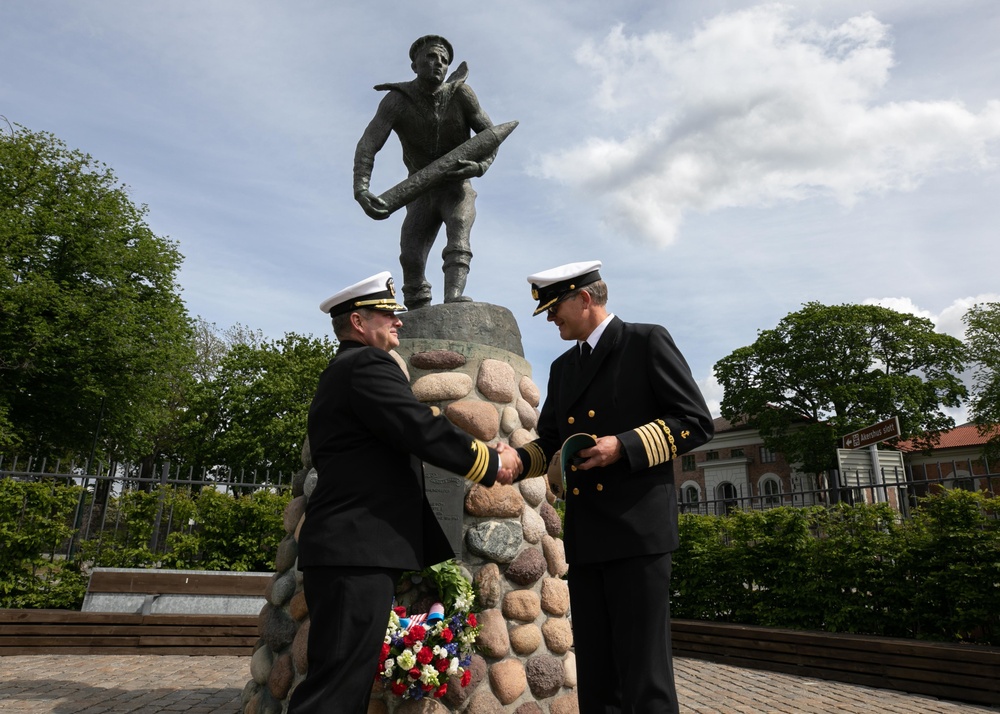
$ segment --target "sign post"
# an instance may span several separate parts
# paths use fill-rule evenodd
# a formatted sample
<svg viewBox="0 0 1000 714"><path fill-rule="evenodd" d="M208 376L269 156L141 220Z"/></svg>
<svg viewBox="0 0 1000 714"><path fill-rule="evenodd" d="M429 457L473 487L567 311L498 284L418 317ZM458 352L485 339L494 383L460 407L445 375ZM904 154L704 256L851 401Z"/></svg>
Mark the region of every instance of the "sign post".
<svg viewBox="0 0 1000 714"><path fill-rule="evenodd" d="M843 437L843 448L854 449L866 446L872 446L882 441L900 436L899 418L895 416L884 421L860 429Z"/></svg>
<svg viewBox="0 0 1000 714"><path fill-rule="evenodd" d="M862 428L843 437L843 448L848 449L857 449L868 446L872 465L871 480L872 484L875 488L876 499L880 502L884 499L883 481L879 461L877 444L882 441L900 436L899 417L895 416L881 422Z"/></svg>

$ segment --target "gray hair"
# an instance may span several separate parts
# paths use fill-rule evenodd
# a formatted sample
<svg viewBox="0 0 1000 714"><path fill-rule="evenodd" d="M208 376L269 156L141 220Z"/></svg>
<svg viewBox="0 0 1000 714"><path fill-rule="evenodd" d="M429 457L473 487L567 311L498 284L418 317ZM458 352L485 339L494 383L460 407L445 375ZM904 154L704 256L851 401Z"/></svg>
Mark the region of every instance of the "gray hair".
<svg viewBox="0 0 1000 714"><path fill-rule="evenodd" d="M602 279L581 288L578 292L586 292L591 296L593 304L597 306L606 306L608 299L608 288L606 283Z"/></svg>
<svg viewBox="0 0 1000 714"><path fill-rule="evenodd" d="M353 327L350 318L352 314L357 313L367 319L371 317L372 310L368 308L358 308L358 309L337 315L332 318L332 324L334 333L338 340L342 341L346 339L350 339L353 335Z"/></svg>

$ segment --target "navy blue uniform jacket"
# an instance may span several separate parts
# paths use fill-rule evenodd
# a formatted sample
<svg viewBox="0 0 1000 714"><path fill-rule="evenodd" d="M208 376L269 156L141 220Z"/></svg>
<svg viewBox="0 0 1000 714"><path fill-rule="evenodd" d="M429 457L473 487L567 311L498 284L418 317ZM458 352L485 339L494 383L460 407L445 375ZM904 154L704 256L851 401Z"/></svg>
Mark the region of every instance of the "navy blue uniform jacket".
<svg viewBox="0 0 1000 714"><path fill-rule="evenodd" d="M526 478L545 474L550 460L568 436L580 432L601 436L616 435L623 445L623 458L607 467L570 472L567 477L564 541L568 563L598 563L627 557L672 552L678 546L676 493L671 460L712 439L714 422L687 364L666 329L657 325L625 323L615 316L609 324L584 367L576 344L553 362L537 429L539 438L519 449Z"/></svg>
<svg viewBox="0 0 1000 714"><path fill-rule="evenodd" d="M498 467L498 454L416 399L399 365L387 351L343 340L336 356L323 373L308 416L308 432L313 462L318 472L318 482L308 502L300 539L299 568L322 566L362 566L419 569L452 557L451 548L425 497L422 460L484 485L493 485Z"/></svg>

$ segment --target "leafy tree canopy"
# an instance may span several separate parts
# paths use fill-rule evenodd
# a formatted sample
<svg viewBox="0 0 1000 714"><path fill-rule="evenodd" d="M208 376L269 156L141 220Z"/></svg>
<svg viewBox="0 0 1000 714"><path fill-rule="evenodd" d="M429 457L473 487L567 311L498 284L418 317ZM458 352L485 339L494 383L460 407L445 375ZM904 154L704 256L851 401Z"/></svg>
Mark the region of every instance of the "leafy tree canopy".
<svg viewBox="0 0 1000 714"><path fill-rule="evenodd" d="M991 463L1000 462L1000 435L997 428L1000 423L1000 302L975 304L963 318L966 328L966 341L969 351L969 358L975 365L970 406L970 415L982 434L993 434L987 445L986 453Z"/></svg>
<svg viewBox="0 0 1000 714"><path fill-rule="evenodd" d="M118 456L146 454L167 418L174 384L160 375L179 374L190 360L189 322L175 280L182 258L173 242L154 235L145 222L147 207L135 205L110 168L78 150L71 150L51 134L8 125L0 135L0 448L20 447L30 453L89 452L100 420L102 451Z"/></svg>
<svg viewBox="0 0 1000 714"><path fill-rule="evenodd" d="M335 345L328 337L318 338L288 332L281 340L261 341L255 339L246 342L247 331L235 328L226 333L227 338L237 340L227 351L211 374L193 387L187 415L184 459L203 464L224 464L235 467L264 468L290 473L301 468L300 456L306 433L308 412L320 375L335 352Z"/></svg>
<svg viewBox="0 0 1000 714"><path fill-rule="evenodd" d="M754 344L738 349L715 364L714 371L725 392L721 407L723 417L735 422L744 420L759 430L767 447L784 453L790 462L799 462L807 472L818 473L835 466L835 450L842 435L892 416L898 416L903 438L914 438L929 447L942 431L955 425L942 408L958 406L967 393L958 375L964 368L964 346L958 339L935 332L930 320L873 305L826 306L812 301L781 320L775 329L760 331Z"/></svg>

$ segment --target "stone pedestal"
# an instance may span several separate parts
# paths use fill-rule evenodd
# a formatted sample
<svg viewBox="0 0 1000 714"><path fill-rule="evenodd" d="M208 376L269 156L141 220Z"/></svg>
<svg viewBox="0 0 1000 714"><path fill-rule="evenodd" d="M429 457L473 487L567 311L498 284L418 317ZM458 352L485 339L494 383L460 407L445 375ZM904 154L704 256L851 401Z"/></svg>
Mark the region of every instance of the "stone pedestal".
<svg viewBox="0 0 1000 714"><path fill-rule="evenodd" d="M482 628L468 688L452 683L444 699L402 703L376 686L369 711L374 714L417 712L462 712L480 714L497 712L569 714L577 711L575 659L573 655L565 558L558 515L550 504L544 479L533 479L511 486L480 487L459 480L461 507L460 563L476 584L483 607L480 617ZM524 357L517 322L508 309L483 303L457 303L427 307L403 314L399 348L394 353L418 397L472 435L490 444L505 442L517 447L535 438L540 394ZM305 449L303 455L304 468L293 484L294 498L285 514L286 537L279 548L274 577L260 619L260 637L251 664L251 679L243 693L244 713L284 712L291 688L305 676L308 615L295 562L297 551L296 535L316 476ZM442 504L458 501L442 497Z"/></svg>

